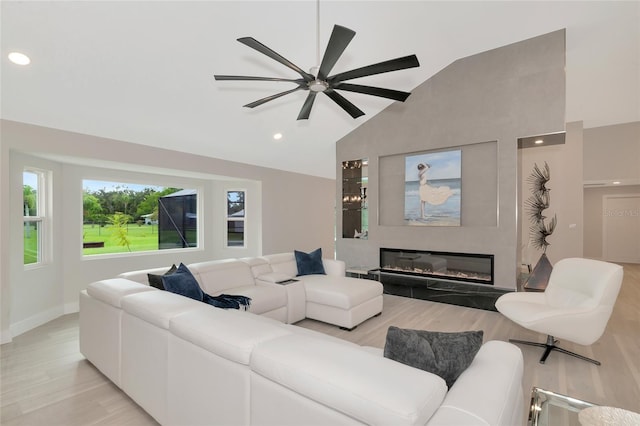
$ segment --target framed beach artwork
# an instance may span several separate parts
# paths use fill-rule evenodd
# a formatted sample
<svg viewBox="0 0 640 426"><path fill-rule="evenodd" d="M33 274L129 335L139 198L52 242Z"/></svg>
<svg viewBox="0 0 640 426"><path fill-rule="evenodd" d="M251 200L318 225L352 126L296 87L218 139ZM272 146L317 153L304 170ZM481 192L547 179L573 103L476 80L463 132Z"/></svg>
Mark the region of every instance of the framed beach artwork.
<svg viewBox="0 0 640 426"><path fill-rule="evenodd" d="M405 156L405 195L404 218L406 224L417 226L460 226L461 208L461 150L449 150Z"/></svg>

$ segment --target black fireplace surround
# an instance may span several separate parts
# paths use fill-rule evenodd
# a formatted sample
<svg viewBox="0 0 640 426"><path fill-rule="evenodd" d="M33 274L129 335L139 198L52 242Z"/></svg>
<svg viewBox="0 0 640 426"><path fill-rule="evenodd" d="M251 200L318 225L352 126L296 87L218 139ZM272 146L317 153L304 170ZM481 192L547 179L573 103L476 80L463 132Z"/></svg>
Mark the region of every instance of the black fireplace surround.
<svg viewBox="0 0 640 426"><path fill-rule="evenodd" d="M379 278L384 287L385 293L390 294L481 309L495 311L495 300L510 290L501 289L494 286L494 256L489 254L478 254L443 252L386 248L380 248L380 261Z"/></svg>

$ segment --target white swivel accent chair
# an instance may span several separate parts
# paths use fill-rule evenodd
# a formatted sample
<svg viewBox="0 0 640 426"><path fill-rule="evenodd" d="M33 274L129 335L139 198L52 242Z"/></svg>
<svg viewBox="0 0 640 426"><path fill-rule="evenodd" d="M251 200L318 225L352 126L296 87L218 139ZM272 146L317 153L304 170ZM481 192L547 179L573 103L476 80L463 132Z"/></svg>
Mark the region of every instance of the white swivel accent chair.
<svg viewBox="0 0 640 426"><path fill-rule="evenodd" d="M510 342L525 344L546 348L539 362L543 364L553 349L600 366L600 362L558 347L556 338L563 339L582 345L591 345L602 336L612 312L621 286L623 275L623 268L618 265L601 261L579 258L569 258L558 261L554 266L545 292L516 292L503 295L496 302L497 310L511 320L525 328L548 335L546 343L540 343L511 339Z"/></svg>

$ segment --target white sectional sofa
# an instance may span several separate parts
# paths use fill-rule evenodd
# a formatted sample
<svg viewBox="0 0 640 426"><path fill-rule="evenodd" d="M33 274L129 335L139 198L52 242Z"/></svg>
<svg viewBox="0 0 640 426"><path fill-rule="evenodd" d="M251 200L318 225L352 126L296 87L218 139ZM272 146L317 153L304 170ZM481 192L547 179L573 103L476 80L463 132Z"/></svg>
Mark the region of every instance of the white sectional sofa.
<svg viewBox="0 0 640 426"><path fill-rule="evenodd" d="M131 272L116 278L91 283L80 295L80 350L88 359L162 425L517 425L523 422L522 355L518 348L508 343L491 341L482 346L471 364L448 391L442 378L383 357L381 349L364 347L290 324L311 314L349 329L382 310L382 295L377 282L345 278L341 262L325 261L327 275L302 279L289 285L275 284L290 275L292 255L283 254L250 259L206 262L188 266L208 294L226 293L246 295L253 298L250 311L223 309L146 285L147 271ZM167 267L152 271L163 274ZM327 289L320 282L323 276Z"/></svg>
<svg viewBox="0 0 640 426"><path fill-rule="evenodd" d="M285 323L293 323L308 318L326 322L348 329L352 329L365 320L381 313L383 305L383 286L375 281L346 277L345 273L346 267L344 262L332 259L322 259L326 275L311 275L297 276L297 264L293 253L282 253L262 257L208 261L186 265L197 280L204 292L212 296L223 294L236 294L252 298L250 312L269 317ZM148 273L162 275L168 267L121 273L119 277L148 285ZM277 283L289 279L295 279L295 281L285 285Z"/></svg>

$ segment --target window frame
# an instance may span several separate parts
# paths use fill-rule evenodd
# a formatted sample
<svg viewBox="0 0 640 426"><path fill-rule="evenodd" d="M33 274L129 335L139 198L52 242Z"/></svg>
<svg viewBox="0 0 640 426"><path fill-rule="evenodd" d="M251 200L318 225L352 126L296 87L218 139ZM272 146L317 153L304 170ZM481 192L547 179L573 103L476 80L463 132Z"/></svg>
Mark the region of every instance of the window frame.
<svg viewBox="0 0 640 426"><path fill-rule="evenodd" d="M36 175L37 182L36 195L36 207L37 215L33 215L26 216L24 210L24 192L22 194L23 200L23 227L28 223L34 223L37 227L36 231L37 235L37 260L32 263L25 263L23 258L23 266L25 270L38 268L50 262L50 251L47 250L49 238L50 226L48 202L50 189L49 186L51 172L43 169L27 166L23 167L22 191L24 189L24 173L30 173ZM23 229L23 257L24 255L24 228Z"/></svg>
<svg viewBox="0 0 640 426"><path fill-rule="evenodd" d="M204 225L202 220L204 190L202 186L187 182L176 182L150 183L149 180L114 177L98 177L94 176L88 177L81 177L82 187L82 194L85 190L85 181L96 181L123 185L125 188L128 185L135 185L153 187L160 187L167 188L171 187L194 190L196 197L196 223L197 229L196 233L197 245L192 247L181 247L161 249L159 247L154 250L137 250L129 252L94 253L90 254L85 254L83 249L81 249L81 261L89 261L112 258L151 255L174 252L179 252L186 251L191 252L204 250L203 241L203 229ZM84 216L81 214L81 226L84 226ZM82 247L84 237L81 237L80 243Z"/></svg>
<svg viewBox="0 0 640 426"><path fill-rule="evenodd" d="M248 191L244 188L238 189L232 189L230 188L225 190L225 218L224 245L226 249L243 249L247 248L247 198ZM241 191L244 195L243 204L244 215L240 217L237 217L229 215L229 193L236 193ZM242 236L243 234L242 245L230 245L229 236L229 224L232 222L242 222L243 226Z"/></svg>

